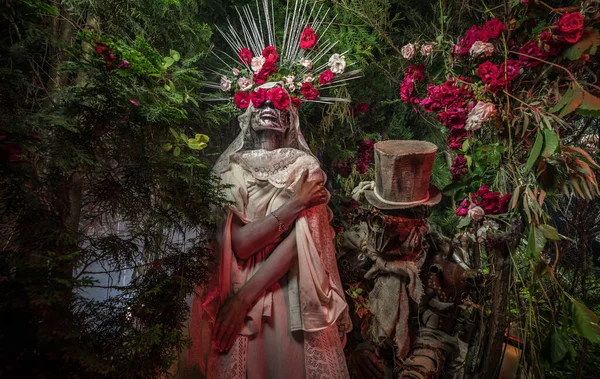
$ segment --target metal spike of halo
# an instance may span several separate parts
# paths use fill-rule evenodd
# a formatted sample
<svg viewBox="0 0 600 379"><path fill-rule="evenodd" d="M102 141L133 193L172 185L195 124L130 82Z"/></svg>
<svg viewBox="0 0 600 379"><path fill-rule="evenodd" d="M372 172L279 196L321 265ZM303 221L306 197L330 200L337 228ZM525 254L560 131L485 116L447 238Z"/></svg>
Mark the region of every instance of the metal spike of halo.
<svg viewBox="0 0 600 379"><path fill-rule="evenodd" d="M322 4L308 0L292 0L293 5L287 0L285 22L283 26L283 40L278 44L274 19L273 0L262 0L262 8L256 0L256 12L248 5L238 9L239 24L236 28L229 19L225 29L217 28L233 52L233 55L223 51L214 53L224 66L212 72L221 75L220 83L206 83L206 88L221 90L220 94L206 100L224 100L232 98L238 108L245 109L252 103L257 109L265 99L278 96L278 101L273 101L275 106L282 109L290 102L298 108L303 101L330 104L337 102L350 102L348 98L321 96L321 91L346 85L349 81L361 77L360 70L347 71L346 52L337 53L333 50L338 41L321 40L335 20L326 21L330 9L324 10ZM285 91L267 91L260 86L267 82L282 82ZM289 98L282 94L286 92L290 94Z"/></svg>

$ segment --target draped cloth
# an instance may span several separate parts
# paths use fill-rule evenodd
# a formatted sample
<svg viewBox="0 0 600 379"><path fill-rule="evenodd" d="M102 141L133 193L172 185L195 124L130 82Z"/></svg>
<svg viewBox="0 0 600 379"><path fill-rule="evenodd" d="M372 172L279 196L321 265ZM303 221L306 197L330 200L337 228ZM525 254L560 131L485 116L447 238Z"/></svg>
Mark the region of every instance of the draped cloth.
<svg viewBox="0 0 600 379"><path fill-rule="evenodd" d="M343 352L345 333L350 330L351 324L336 263L335 250L333 244L334 232L330 225L331 212L326 205L316 206L302 212L295 223L297 258L286 275L263 293L249 309L243 329L229 352L221 354L211 348L210 331L220 305L230 296L238 291L259 269L274 248L269 246L245 260L238 258L232 248L231 237L232 223L236 220L244 224L266 217L289 199L289 189L297 183L304 169L309 170L309 180L325 179L318 160L311 154L299 130L296 110L292 110L290 129L287 133L286 146L272 151L246 149L250 109L240 118L241 134L214 166L225 186L224 193L232 204L225 212L217 234L216 244L219 261L219 270L212 283L193 301L190 331L193 345L188 354L188 366L195 366L209 378L227 379L264 378L349 378Z"/></svg>

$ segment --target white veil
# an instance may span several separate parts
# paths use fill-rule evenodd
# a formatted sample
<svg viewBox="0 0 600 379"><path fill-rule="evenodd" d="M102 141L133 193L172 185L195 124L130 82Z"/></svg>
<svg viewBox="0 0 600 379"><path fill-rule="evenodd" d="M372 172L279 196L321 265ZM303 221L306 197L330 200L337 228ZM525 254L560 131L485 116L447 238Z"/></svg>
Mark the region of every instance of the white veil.
<svg viewBox="0 0 600 379"><path fill-rule="evenodd" d="M234 140L220 156L214 165L213 170L217 176L229 169L230 161L231 156L240 151L253 149L251 145L250 124L252 113L255 109L251 103L244 113L238 117L238 120L241 131ZM290 101L287 110L290 116L290 124L285 136L283 147L294 148L302 151L314 157L301 131L299 124L299 118L298 111ZM283 88L283 83L279 82L270 82L262 85L259 88L269 89L279 85Z"/></svg>

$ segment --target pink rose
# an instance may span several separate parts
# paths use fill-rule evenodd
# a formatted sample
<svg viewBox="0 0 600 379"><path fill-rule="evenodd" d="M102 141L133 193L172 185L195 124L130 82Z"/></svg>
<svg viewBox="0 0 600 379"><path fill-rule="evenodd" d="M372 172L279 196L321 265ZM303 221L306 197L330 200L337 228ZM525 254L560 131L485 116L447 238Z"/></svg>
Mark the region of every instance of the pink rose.
<svg viewBox="0 0 600 379"><path fill-rule="evenodd" d="M468 212L468 216L474 221L478 221L482 219L485 215L485 213L484 209L472 203L469 207Z"/></svg>
<svg viewBox="0 0 600 379"><path fill-rule="evenodd" d="M465 125L465 129L469 131L474 131L480 129L482 125L482 123L488 121L496 112L494 103L488 103L479 101L469 114Z"/></svg>
<svg viewBox="0 0 600 379"><path fill-rule="evenodd" d="M422 46L420 51L423 56L428 56L433 52L433 48L432 45L426 44Z"/></svg>
<svg viewBox="0 0 600 379"><path fill-rule="evenodd" d="M409 60L413 57L415 53L415 49L413 44L410 43L402 47L401 52L402 56L406 59Z"/></svg>
<svg viewBox="0 0 600 379"><path fill-rule="evenodd" d="M476 41L471 47L470 52L469 50L470 55L474 57L485 56L489 57L490 56L494 53L494 47L491 43L487 42Z"/></svg>

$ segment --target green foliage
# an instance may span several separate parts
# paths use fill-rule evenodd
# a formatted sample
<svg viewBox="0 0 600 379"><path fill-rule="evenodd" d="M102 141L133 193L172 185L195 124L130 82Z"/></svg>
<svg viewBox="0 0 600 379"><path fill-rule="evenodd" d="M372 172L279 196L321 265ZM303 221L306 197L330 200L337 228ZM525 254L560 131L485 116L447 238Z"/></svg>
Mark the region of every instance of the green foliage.
<svg viewBox="0 0 600 379"><path fill-rule="evenodd" d="M210 32L197 2L128 1L124 2L64 1L58 9L52 1L29 1L13 4L9 23L2 23L0 68L0 238L3 242L0 259L0 320L8 331L0 336L2 371L6 377L74 377L157 378L170 368L175 352L188 344L182 328L189 311L186 299L213 269L207 237L213 228L211 205L222 203L206 150L212 147L209 138L226 114L203 118L206 106L197 101L205 78L198 65L210 49ZM129 284L107 286L115 295L107 300L91 300L85 292L99 288L92 269L100 263L109 271L132 270L136 273ZM162 148L170 142L179 153L167 153ZM126 225L126 234L116 225ZM177 130L177 140L169 131Z"/></svg>

